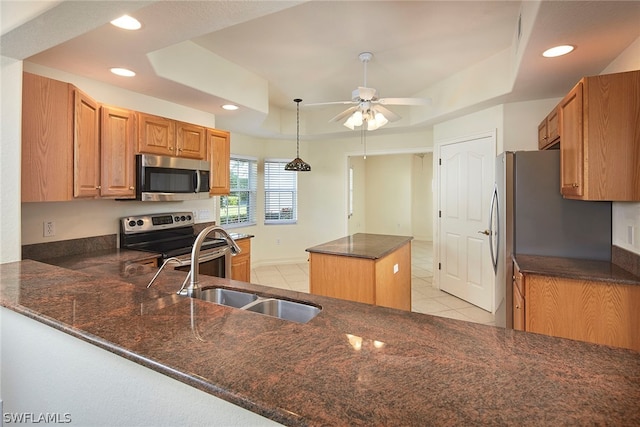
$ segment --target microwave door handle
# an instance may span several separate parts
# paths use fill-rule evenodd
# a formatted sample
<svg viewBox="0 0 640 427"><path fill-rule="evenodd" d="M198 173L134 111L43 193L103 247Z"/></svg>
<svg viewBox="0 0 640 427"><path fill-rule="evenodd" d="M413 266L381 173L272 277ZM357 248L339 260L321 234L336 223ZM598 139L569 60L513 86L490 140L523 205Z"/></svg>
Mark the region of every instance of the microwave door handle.
<svg viewBox="0 0 640 427"><path fill-rule="evenodd" d="M194 174L194 192L197 193L200 191L201 183L201 179L199 171L196 170Z"/></svg>

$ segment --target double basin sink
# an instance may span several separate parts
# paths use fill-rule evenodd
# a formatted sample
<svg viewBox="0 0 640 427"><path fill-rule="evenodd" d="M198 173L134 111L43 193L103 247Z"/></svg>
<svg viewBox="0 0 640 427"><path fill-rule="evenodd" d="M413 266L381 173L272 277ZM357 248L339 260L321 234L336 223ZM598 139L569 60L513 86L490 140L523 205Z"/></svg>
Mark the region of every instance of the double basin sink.
<svg viewBox="0 0 640 427"><path fill-rule="evenodd" d="M198 293L197 298L203 300L248 311L299 323L307 323L321 312L321 308L316 306L306 303L270 297L266 297L260 296L254 293L234 290L223 288L204 288Z"/></svg>

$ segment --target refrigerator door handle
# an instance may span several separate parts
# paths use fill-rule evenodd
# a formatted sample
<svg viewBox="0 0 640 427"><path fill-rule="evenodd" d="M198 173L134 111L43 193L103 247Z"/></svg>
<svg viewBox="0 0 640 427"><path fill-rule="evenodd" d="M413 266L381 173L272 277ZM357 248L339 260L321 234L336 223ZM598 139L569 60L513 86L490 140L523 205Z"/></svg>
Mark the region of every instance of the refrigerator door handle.
<svg viewBox="0 0 640 427"><path fill-rule="evenodd" d="M489 245L491 258L494 270L494 273L497 273L497 269L499 249L500 244L499 233L499 226L494 231L494 223L499 224L499 217L498 194L497 185L494 185L494 190L492 196L489 220L489 227L488 229L490 238L489 241ZM495 242L495 249L494 246L494 240ZM495 216L495 222L494 219L494 214Z"/></svg>

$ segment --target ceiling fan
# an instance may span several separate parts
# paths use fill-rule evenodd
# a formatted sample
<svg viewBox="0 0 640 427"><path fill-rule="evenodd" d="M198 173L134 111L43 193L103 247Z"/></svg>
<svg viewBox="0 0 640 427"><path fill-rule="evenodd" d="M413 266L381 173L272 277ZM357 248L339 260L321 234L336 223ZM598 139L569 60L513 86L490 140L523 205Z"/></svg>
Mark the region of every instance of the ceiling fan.
<svg viewBox="0 0 640 427"><path fill-rule="evenodd" d="M353 106L344 111L332 118L329 122L337 122L347 118L343 124L352 130L356 127L365 125L367 130L374 130L388 123L399 120L400 116L386 108L384 105L408 105L412 106L429 105L432 100L424 98L378 98L376 89L367 87L367 65L374 55L370 52L363 52L358 55L360 60L364 65L364 84L353 91L351 100L347 101L341 101L307 104L308 106L340 104L348 105L353 103Z"/></svg>

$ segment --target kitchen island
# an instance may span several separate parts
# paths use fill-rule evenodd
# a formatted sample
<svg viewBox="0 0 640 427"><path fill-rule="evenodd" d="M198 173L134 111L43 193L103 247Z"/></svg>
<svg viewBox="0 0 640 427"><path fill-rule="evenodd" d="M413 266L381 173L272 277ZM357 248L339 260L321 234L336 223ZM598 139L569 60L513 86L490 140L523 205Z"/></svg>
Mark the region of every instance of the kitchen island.
<svg viewBox="0 0 640 427"><path fill-rule="evenodd" d="M309 254L309 269L310 291L313 294L411 311L411 243L412 237L363 233L358 233L306 249Z"/></svg>
<svg viewBox="0 0 640 427"><path fill-rule="evenodd" d="M321 305L321 313L304 325L174 294L186 274L165 270L150 289L145 287L155 270L145 266L135 267L134 254L118 251L83 257L59 258L56 266L28 260L0 265L0 300L4 324L16 317L105 353L74 361L73 369L96 369L83 383L67 380L68 400L93 399L91 420L72 412L74 424L95 424L100 415L119 425L141 424L135 413L152 411L169 416L166 426L180 418L180 425L213 425L230 423L223 418L193 418L211 402L198 398L186 407L176 404L182 391L165 400L164 386L158 386L150 393L134 393L141 388L141 373L131 376L121 393L134 400L136 411L123 411L118 401L105 399L96 384L98 377L119 377L105 362L107 356L136 365L205 396L213 396L264 417L262 421L293 425L441 426L452 425L640 425L640 356L638 352L499 328L212 277L200 277L202 286L229 287ZM9 343L3 334L3 400L5 412L43 409L18 405L12 386L26 388L29 395L48 390L57 394L62 381L51 381L57 357L75 358L74 349L59 357L43 346L39 354L29 353L41 361L21 372L15 368L22 361L6 357L20 344L47 345L15 330ZM38 384L23 384L32 370ZM244 418L245 426L261 422ZM63 411L64 407L43 408Z"/></svg>

